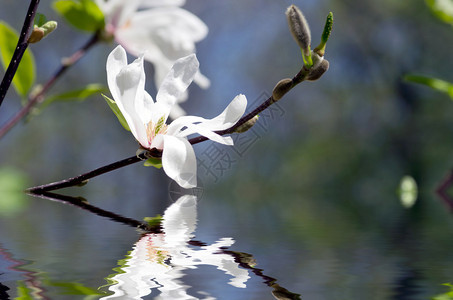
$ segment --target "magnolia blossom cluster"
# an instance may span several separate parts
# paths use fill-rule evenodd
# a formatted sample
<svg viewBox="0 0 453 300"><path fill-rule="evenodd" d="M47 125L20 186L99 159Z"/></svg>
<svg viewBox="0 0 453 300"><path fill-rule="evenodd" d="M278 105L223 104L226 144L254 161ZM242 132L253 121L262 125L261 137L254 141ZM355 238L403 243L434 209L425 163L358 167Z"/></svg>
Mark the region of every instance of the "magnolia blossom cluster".
<svg viewBox="0 0 453 300"><path fill-rule="evenodd" d="M187 139L188 135L197 134L204 136L213 141L227 145L233 145L232 137L219 135L215 131L224 130L233 126L245 112L247 101L244 95L237 95L223 112L213 119L206 119L195 116L180 116L167 125L167 120L178 99L186 90L198 73L199 63L194 53L176 60L169 72L162 81L155 100L145 91L145 75L143 63L144 57L143 55L128 65L126 52L122 46L117 46L108 56L106 68L109 89L118 108L132 133L142 148L150 150L155 148L162 151L162 165L166 174L184 188L191 188L197 186L197 166L196 157L192 146Z"/></svg>
<svg viewBox="0 0 453 300"><path fill-rule="evenodd" d="M121 0L95 0L97 4L104 14L106 22L106 31L114 37L117 43L121 45L132 55L138 56L144 53L144 59L152 63L155 69L155 80L156 86L160 86L175 61L180 58L196 52L195 44L205 38L208 32L208 28L198 17L181 7L186 0L131 0L127 1ZM197 71L193 79L201 88L207 88L210 84L209 79ZM175 118L185 114L180 106L175 104L170 117ZM187 95L184 91L178 97L178 103L187 100Z"/></svg>

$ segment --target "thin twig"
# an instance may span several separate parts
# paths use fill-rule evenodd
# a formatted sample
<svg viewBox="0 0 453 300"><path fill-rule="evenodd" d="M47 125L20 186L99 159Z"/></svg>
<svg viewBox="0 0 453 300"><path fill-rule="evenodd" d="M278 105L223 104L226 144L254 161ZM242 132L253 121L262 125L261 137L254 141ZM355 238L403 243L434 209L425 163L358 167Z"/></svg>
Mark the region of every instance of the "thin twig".
<svg viewBox="0 0 453 300"><path fill-rule="evenodd" d="M42 102L45 94L62 74L70 67L80 60L90 48L96 44L99 40L99 35L100 34L96 33L89 39L85 45L84 45L70 57L63 60L62 64L59 68L55 73L36 94L32 95L26 105L13 117L5 124L0 128L0 139L10 130L22 119L29 114L32 108L36 105Z"/></svg>
<svg viewBox="0 0 453 300"><path fill-rule="evenodd" d="M31 0L27 14L21 31L17 45L2 81L0 85L0 107L4 99L13 79L24 53L28 46L28 42L27 42L31 27L33 26L34 19L40 0Z"/></svg>
<svg viewBox="0 0 453 300"><path fill-rule="evenodd" d="M52 183L34 187L26 190L27 192L32 193L40 193L48 191L56 190L68 187L85 184L88 180L92 178L117 169L139 162L147 158L144 152L139 155L130 157L113 163L96 169L87 173L71 178Z"/></svg>
<svg viewBox="0 0 453 300"><path fill-rule="evenodd" d="M111 171L145 160L152 157L155 158L160 158L162 155L162 150L154 148L146 151L138 155L127 158L99 168L84 174L71 178L48 184L38 186L27 189L26 191L30 193L40 193L78 185L83 185L90 179ZM222 135L233 133L239 127L266 109L276 101L271 96L254 110L248 114L239 119L237 123L231 127L227 129L219 131L216 131L217 134ZM295 86L304 80L309 71L303 68L292 80ZM189 140L190 145L196 144L207 140L209 139L203 136L199 136Z"/></svg>

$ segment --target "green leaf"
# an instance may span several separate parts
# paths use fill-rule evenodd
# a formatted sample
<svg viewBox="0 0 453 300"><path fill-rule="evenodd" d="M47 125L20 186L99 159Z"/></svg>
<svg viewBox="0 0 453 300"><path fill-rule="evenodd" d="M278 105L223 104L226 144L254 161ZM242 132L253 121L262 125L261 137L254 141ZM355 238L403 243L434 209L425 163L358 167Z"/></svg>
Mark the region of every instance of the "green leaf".
<svg viewBox="0 0 453 300"><path fill-rule="evenodd" d="M404 80L411 82L425 85L441 92L447 93L453 101L453 84L449 82L439 79L431 77L419 75L409 74L404 77Z"/></svg>
<svg viewBox="0 0 453 300"><path fill-rule="evenodd" d="M54 102L82 101L93 95L100 94L109 90L103 85L99 84L89 84L83 88L51 96L42 102L41 109L49 105Z"/></svg>
<svg viewBox="0 0 453 300"><path fill-rule="evenodd" d="M450 24L453 25L453 1L449 0L425 0L426 3L432 12L436 17L442 21Z"/></svg>
<svg viewBox="0 0 453 300"><path fill-rule="evenodd" d="M157 215L154 217L146 217L143 219L147 224L147 225L151 227L155 227L160 226L163 220L163 217L161 215Z"/></svg>
<svg viewBox="0 0 453 300"><path fill-rule="evenodd" d="M102 95L111 109L117 117L122 126L128 131L130 131L129 124L128 126L127 122L119 109L116 103L113 99L111 99L103 94Z"/></svg>
<svg viewBox="0 0 453 300"><path fill-rule="evenodd" d="M12 82L16 91L21 97L25 98L27 95L35 80L36 75L34 58L30 50L28 48L24 54ZM1 63L4 69L6 70L11 60L19 39L18 33L6 23L0 21L0 53Z"/></svg>
<svg viewBox="0 0 453 300"><path fill-rule="evenodd" d="M66 21L76 28L81 30L90 32L94 32L101 29L105 26L104 14L103 13L94 1L88 0L70 1L72 0L61 0L54 2L53 7Z"/></svg>
<svg viewBox="0 0 453 300"><path fill-rule="evenodd" d="M45 15L40 13L36 13L34 20L34 26L39 27L43 26L47 21L47 19Z"/></svg>
<svg viewBox="0 0 453 300"><path fill-rule="evenodd" d="M150 166L154 167L158 169L162 168L162 160L157 158L149 158L145 161L144 166Z"/></svg>

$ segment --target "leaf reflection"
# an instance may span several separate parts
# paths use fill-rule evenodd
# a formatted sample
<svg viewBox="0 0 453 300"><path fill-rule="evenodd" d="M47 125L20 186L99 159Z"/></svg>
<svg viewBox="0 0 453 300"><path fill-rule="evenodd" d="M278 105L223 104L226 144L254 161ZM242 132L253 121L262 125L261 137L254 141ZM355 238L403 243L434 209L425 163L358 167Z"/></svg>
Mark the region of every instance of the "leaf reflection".
<svg viewBox="0 0 453 300"><path fill-rule="evenodd" d="M168 207L164 213L161 224L150 226L148 224L107 211L89 204L85 199L46 192L31 195L76 206L84 210L123 224L144 230L143 234L126 257L118 262L119 267L114 268L115 273L107 277L108 284L100 288L107 288L111 294L100 299L139 299L152 293L158 294L158 299L196 299L188 293L189 288L193 294L193 287L181 280L187 270L196 269L200 266L214 266L219 270L230 276L229 285L239 288L246 288L246 283L252 274L261 277L264 283L273 289L272 294L275 299L301 299L299 294L293 293L278 285L275 278L265 275L262 269L255 268L256 262L252 255L247 253L229 250L229 247L234 244L233 238L222 238L210 245L193 239L197 223L197 197L192 195L183 195L174 203ZM207 291L198 291L204 298L208 297Z"/></svg>

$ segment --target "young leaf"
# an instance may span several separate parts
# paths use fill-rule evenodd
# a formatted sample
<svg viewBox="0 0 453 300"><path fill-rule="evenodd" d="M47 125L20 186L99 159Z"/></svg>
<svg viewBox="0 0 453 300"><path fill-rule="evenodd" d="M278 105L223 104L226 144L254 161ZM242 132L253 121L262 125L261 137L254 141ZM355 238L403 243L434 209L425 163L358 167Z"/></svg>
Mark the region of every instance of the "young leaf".
<svg viewBox="0 0 453 300"><path fill-rule="evenodd" d="M63 16L66 21L76 28L81 30L90 32L94 32L101 29L105 26L104 14L103 13L94 1L88 0L70 1L72 0L60 0L53 3L53 7L59 14Z"/></svg>
<svg viewBox="0 0 453 300"><path fill-rule="evenodd" d="M453 84L449 82L440 79L419 75L415 75L409 74L404 77L405 80L411 82L425 85L434 89L441 92L447 93L453 101Z"/></svg>
<svg viewBox="0 0 453 300"><path fill-rule="evenodd" d="M34 26L39 27L40 27L46 23L47 21L47 19L45 15L40 13L36 13L34 20Z"/></svg>
<svg viewBox="0 0 453 300"><path fill-rule="evenodd" d="M34 58L30 50L27 49L24 54L14 77L12 82L16 91L21 97L25 98L33 84L36 76ZM19 37L15 30L5 23L0 21L0 60L3 67L6 70L14 53Z"/></svg>
<svg viewBox="0 0 453 300"><path fill-rule="evenodd" d="M96 94L100 94L107 91L106 87L100 84L89 84L83 88L51 96L42 103L40 108L42 109L52 103L58 101L62 102L73 101L81 101L85 100L89 97Z"/></svg>
<svg viewBox="0 0 453 300"><path fill-rule="evenodd" d="M116 103L113 99L111 99L103 94L102 95L111 109L117 117L122 126L128 131L130 131L130 129L127 123L127 122L119 109Z"/></svg>
<svg viewBox="0 0 453 300"><path fill-rule="evenodd" d="M158 169L162 168L162 160L157 158L149 158L145 161L144 166L150 166L154 167Z"/></svg>

